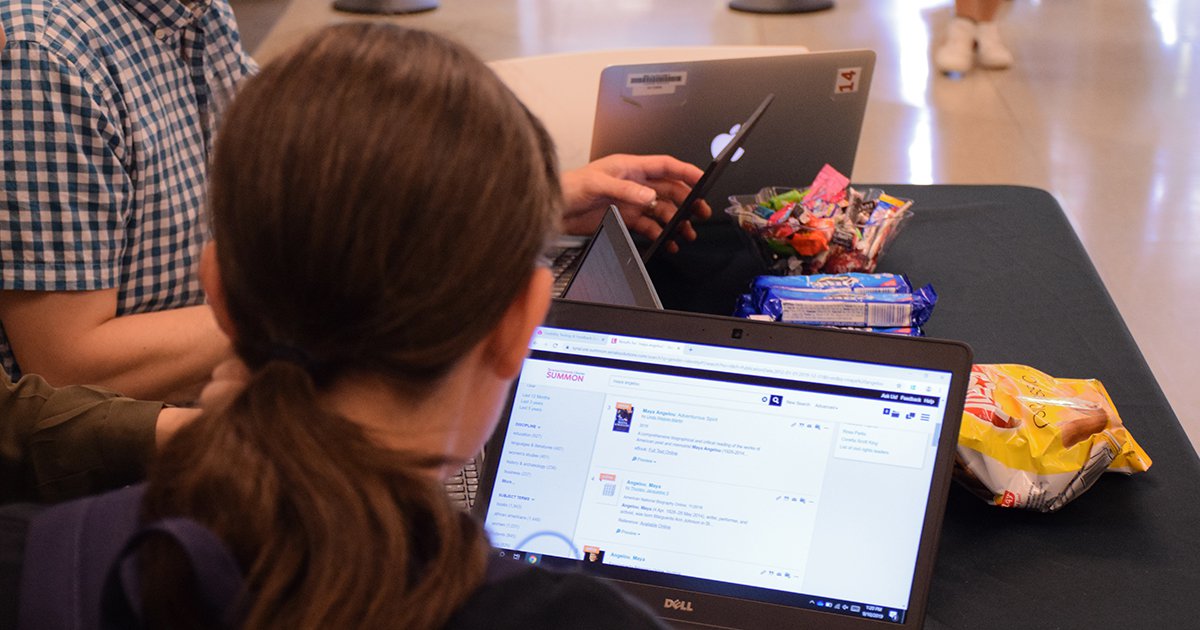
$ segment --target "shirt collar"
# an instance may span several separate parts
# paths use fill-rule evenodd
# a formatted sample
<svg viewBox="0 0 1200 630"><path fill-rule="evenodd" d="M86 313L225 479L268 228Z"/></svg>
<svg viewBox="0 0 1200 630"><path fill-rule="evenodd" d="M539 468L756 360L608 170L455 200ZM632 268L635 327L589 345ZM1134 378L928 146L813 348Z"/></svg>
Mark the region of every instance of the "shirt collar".
<svg viewBox="0 0 1200 630"><path fill-rule="evenodd" d="M124 4L155 29L168 28L174 30L180 30L189 26L192 22L201 18L207 13L211 6L213 0L121 0Z"/></svg>

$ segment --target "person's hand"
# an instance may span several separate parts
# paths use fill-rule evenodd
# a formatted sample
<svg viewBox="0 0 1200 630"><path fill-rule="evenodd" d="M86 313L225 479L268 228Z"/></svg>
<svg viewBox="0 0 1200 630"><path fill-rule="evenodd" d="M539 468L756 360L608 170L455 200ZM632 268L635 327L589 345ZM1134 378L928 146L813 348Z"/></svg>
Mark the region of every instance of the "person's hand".
<svg viewBox="0 0 1200 630"><path fill-rule="evenodd" d="M250 378L250 371L240 359L234 358L220 363L213 371L211 380L203 389L198 400L199 407L207 413L211 413L225 407L244 389Z"/></svg>
<svg viewBox="0 0 1200 630"><path fill-rule="evenodd" d="M159 413L155 428L156 448L161 449L180 429L198 418L201 414L201 410L196 408L164 407Z"/></svg>
<svg viewBox="0 0 1200 630"><path fill-rule="evenodd" d="M594 161L578 169L562 173L562 187L566 204L562 224L566 233L587 235L594 231L609 204L616 205L629 229L652 239L657 238L666 222L671 218L703 173L698 167L665 155L641 156L615 154ZM711 208L701 200L693 209L693 217L703 220L711 216ZM690 222L686 221L679 225L678 234L688 240L695 240L696 233ZM676 243L668 242L668 251L677 251Z"/></svg>
<svg viewBox="0 0 1200 630"><path fill-rule="evenodd" d="M225 407L244 389L250 377L249 370L241 360L234 358L218 364L213 370L211 379L204 387L197 400L198 407L181 408L175 407L165 407L160 411L156 425L156 445L160 449L184 426L190 423L205 413L211 413Z"/></svg>

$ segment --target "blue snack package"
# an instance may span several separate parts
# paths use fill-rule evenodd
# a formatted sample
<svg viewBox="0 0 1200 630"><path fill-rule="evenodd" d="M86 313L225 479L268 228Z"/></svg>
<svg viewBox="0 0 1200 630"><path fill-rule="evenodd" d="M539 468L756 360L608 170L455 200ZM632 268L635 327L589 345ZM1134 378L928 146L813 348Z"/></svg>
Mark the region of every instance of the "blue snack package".
<svg viewBox="0 0 1200 630"><path fill-rule="evenodd" d="M779 276L763 275L755 278L752 285L752 295L761 296L769 287L778 287L796 291L827 293L849 292L912 293L911 284L905 275L897 274L878 273L874 274L851 272L842 274L822 274Z"/></svg>
<svg viewBox="0 0 1200 630"><path fill-rule="evenodd" d="M840 326L833 327L834 328L846 330L884 334L889 334L919 337L926 336L923 330L920 326L906 327L886 327L878 328L862 327Z"/></svg>
<svg viewBox="0 0 1200 630"><path fill-rule="evenodd" d="M866 327L913 327L923 325L928 319L936 303L937 297L932 285L926 285L910 294L861 292L857 293L823 293L798 291L782 287L768 287L757 304L759 312L782 322L820 325Z"/></svg>
<svg viewBox="0 0 1200 630"><path fill-rule="evenodd" d="M747 318L752 315L759 315L756 305L756 301L751 294L743 294L738 296L733 315L734 317Z"/></svg>

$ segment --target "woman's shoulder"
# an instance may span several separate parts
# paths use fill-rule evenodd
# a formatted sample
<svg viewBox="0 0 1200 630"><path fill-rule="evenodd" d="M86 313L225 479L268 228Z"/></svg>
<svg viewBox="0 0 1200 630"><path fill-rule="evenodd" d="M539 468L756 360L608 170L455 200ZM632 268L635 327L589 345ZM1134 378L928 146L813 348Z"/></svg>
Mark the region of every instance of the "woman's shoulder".
<svg viewBox="0 0 1200 630"><path fill-rule="evenodd" d="M595 578L578 573L551 571L536 567L528 567L499 579L489 580L476 591L447 625L447 630L471 630L477 628L526 630L571 628L575 630L617 629L622 630L659 629L666 628L646 607L622 594L613 587Z"/></svg>

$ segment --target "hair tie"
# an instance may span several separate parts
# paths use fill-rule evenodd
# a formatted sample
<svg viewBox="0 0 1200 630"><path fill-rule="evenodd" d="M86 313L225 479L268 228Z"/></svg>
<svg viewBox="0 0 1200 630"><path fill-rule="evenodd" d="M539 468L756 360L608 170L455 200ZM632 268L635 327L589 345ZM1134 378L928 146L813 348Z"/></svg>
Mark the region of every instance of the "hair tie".
<svg viewBox="0 0 1200 630"><path fill-rule="evenodd" d="M315 365L313 357L303 350L295 346L279 343L271 343L268 349L268 360L277 360L294 364L300 367L310 373Z"/></svg>

